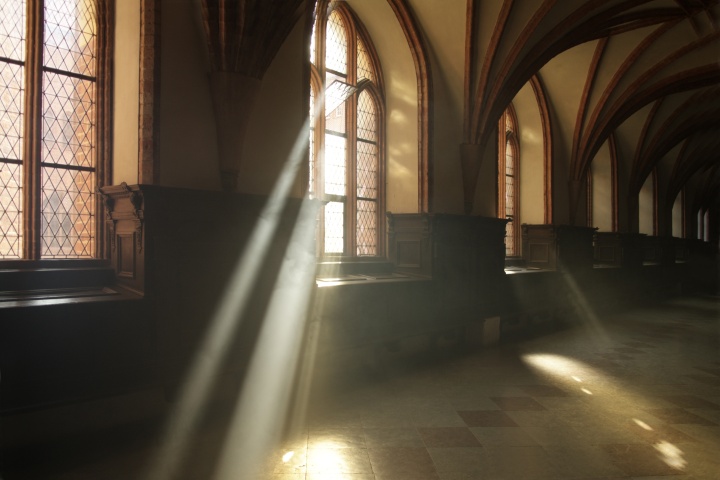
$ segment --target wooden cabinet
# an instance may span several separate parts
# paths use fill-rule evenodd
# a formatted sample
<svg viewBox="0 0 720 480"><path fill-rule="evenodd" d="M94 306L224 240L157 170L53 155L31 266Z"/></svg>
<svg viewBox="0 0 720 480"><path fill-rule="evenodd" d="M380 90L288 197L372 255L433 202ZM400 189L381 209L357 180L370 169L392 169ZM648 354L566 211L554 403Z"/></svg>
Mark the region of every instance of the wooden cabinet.
<svg viewBox="0 0 720 480"><path fill-rule="evenodd" d="M593 236L596 229L589 227L581 227L565 225L532 225L522 224L523 258L527 266L550 270L566 271L593 268Z"/></svg>

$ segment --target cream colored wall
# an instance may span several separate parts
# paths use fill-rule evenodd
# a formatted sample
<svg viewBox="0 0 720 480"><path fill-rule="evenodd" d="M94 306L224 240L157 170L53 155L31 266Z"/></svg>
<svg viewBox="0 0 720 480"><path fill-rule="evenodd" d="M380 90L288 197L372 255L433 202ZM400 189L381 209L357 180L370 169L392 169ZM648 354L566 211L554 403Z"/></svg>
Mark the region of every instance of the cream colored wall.
<svg viewBox="0 0 720 480"><path fill-rule="evenodd" d="M683 212L682 195L678 194L673 204L672 213L672 226L671 235L674 237L683 238L683 228L682 224Z"/></svg>
<svg viewBox="0 0 720 480"><path fill-rule="evenodd" d="M592 181L592 211L593 227L597 227L600 232L612 232L612 172L610 150L607 140L602 146L591 163Z"/></svg>
<svg viewBox="0 0 720 480"><path fill-rule="evenodd" d="M386 125L386 210L396 213L411 213L418 212L418 181L419 175L417 78L413 59L407 41L395 15L386 0L347 0L349 4L366 28L376 49L380 61L385 83Z"/></svg>
<svg viewBox="0 0 720 480"><path fill-rule="evenodd" d="M463 103L465 60L466 0L408 0L426 37L431 64L434 101L433 135L434 187L434 208L435 212L462 213L463 209L462 177L460 167L460 146L463 141ZM475 213L494 216L494 202L495 168L494 161L486 158L482 167L477 191ZM491 152L485 157L493 157Z"/></svg>
<svg viewBox="0 0 720 480"><path fill-rule="evenodd" d="M258 98L246 133L237 191L254 194L269 194L274 186L279 175L290 157L291 152L297 141L301 151L308 152L309 127L306 123L309 105L309 89L305 91L303 73L304 63L309 57L304 48L304 26L302 22L298 22L277 54L264 76ZM297 184L294 196L301 196L305 194ZM303 160L307 163L307 152Z"/></svg>
<svg viewBox="0 0 720 480"><path fill-rule="evenodd" d="M540 71L551 105L553 133L554 205L554 223L565 224L569 222L569 203L568 185L574 130L587 74L577 72L587 72L597 41L582 44L560 54L545 65ZM581 194L576 213L576 225L585 225L585 195Z"/></svg>
<svg viewBox="0 0 720 480"><path fill-rule="evenodd" d="M124 0L116 3L116 26L115 30L113 112L113 159L112 184L119 184L123 182L130 184L136 184L138 180L138 132L139 90L140 11L140 0Z"/></svg>
<svg viewBox="0 0 720 480"><path fill-rule="evenodd" d="M649 235L654 235L654 224L653 220L654 214L654 191L652 175L649 175L642 187L639 194L639 228L638 232Z"/></svg>
<svg viewBox="0 0 720 480"><path fill-rule="evenodd" d="M520 209L519 214L520 223L535 224L541 224L545 222L544 171L544 142L541 117L539 107L532 86L528 83L521 89L513 100L513 104L518 120L520 150L519 167L519 179L520 183L519 200Z"/></svg>
<svg viewBox="0 0 720 480"><path fill-rule="evenodd" d="M159 154L160 168L160 184L168 186L216 190L220 189L216 132L208 78L209 67L205 53L207 48L203 33L198 27L197 10L193 0L161 0L161 18L162 32L161 39L160 136Z"/></svg>

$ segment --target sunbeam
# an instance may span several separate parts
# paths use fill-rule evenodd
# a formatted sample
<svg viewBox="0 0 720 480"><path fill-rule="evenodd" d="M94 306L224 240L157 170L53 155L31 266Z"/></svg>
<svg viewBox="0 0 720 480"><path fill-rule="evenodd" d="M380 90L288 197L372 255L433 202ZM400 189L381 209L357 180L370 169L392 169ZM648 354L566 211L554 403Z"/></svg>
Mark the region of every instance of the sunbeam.
<svg viewBox="0 0 720 480"><path fill-rule="evenodd" d="M169 480L175 477L195 427L200 417L209 394L217 379L219 371L235 335L242 323L243 312L247 306L271 245L280 224L290 193L308 149L308 136L310 121L315 122L316 118L308 118L298 136L288 158L268 199L259 216L258 220L232 276L195 357L180 393L177 404L170 414L159 452L148 472L148 480ZM291 260L304 265L309 261L300 254L302 241L297 235L305 235L308 228L303 222L302 228L294 230L290 248L295 248L297 257ZM317 209L315 201L306 201L301 209L301 216ZM312 267L314 273L315 260L313 256ZM314 216L312 222L314 235ZM322 109L316 108L316 114ZM322 96L318 101L323 102ZM290 257L286 256L286 263Z"/></svg>
<svg viewBox="0 0 720 480"><path fill-rule="evenodd" d="M301 350L304 330L314 282L316 264L314 234L319 201L309 200L304 202L278 277L249 368L223 447L216 479L223 480L250 478L262 464L265 456L279 438L284 425Z"/></svg>

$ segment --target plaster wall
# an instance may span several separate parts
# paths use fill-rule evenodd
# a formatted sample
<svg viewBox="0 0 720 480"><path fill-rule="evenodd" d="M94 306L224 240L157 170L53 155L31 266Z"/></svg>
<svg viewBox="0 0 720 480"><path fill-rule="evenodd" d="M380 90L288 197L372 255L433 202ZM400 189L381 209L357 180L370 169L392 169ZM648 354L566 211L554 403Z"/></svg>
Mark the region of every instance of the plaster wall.
<svg viewBox="0 0 720 480"><path fill-rule="evenodd" d="M544 184L544 142L541 117L539 107L531 85L527 82L512 101L518 120L520 157L519 162L519 179L520 183L519 200L520 209L519 214L520 223L535 224L544 224L545 209Z"/></svg>
<svg viewBox="0 0 720 480"><path fill-rule="evenodd" d="M112 184L119 184L123 182L130 184L136 184L138 180L138 158L139 75L140 27L140 0L125 0L115 3L116 11L116 19L114 57L113 126L113 161Z"/></svg>
<svg viewBox="0 0 720 480"><path fill-rule="evenodd" d="M263 78L256 104L251 114L251 119L246 134L238 183L238 191L253 194L270 194L282 169L289 165L293 147L297 145L303 156L301 160L303 167L307 169L309 132L308 116L309 104L309 87L305 83L304 67L309 58L309 45L305 48L304 39L304 25L301 20L294 28L276 55ZM293 193L296 197L304 196L307 183L301 187L297 184Z"/></svg>
<svg viewBox="0 0 720 480"><path fill-rule="evenodd" d="M441 2L432 0L407 0L417 16L419 25L426 37L431 66L434 115L432 119L432 148L434 184L434 212L455 213L463 213L463 201L462 176L460 166L460 146L463 141L463 110L465 60L466 0L449 0ZM495 164L491 153L485 155L478 185L474 213L483 215L494 216L494 206Z"/></svg>
<svg viewBox="0 0 720 480"><path fill-rule="evenodd" d="M612 224L612 169L610 151L607 140L602 146L591 163L592 181L592 226L597 227L600 232L609 232L613 231Z"/></svg>
<svg viewBox="0 0 720 480"><path fill-rule="evenodd" d="M682 222L683 216L683 212L682 195L678 194L673 204L672 213L672 218L671 235L674 237L683 238L683 226Z"/></svg>
<svg viewBox="0 0 720 480"><path fill-rule="evenodd" d="M414 63L409 46L395 14L386 0L348 0L348 3L364 25L376 49L380 62L385 85L386 127L386 210L396 213L418 213L419 197L418 183L419 179L418 109L417 78Z"/></svg>
<svg viewBox="0 0 720 480"><path fill-rule="evenodd" d="M220 189L216 130L208 78L209 67L206 51L207 47L203 32L199 29L198 12L193 0L161 0L161 45L160 144L159 148L160 174L160 184L168 186L216 190Z"/></svg>
<svg viewBox="0 0 720 480"><path fill-rule="evenodd" d="M639 193L639 228L638 232L643 234L654 235L654 193L653 176L649 175L642 187Z"/></svg>

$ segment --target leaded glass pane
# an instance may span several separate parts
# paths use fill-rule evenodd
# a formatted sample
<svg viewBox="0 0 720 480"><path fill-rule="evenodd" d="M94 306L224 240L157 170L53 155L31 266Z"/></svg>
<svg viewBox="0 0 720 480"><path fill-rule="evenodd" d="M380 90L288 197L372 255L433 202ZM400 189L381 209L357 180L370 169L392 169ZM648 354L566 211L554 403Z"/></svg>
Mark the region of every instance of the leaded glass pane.
<svg viewBox="0 0 720 480"><path fill-rule="evenodd" d="M514 223L511 218L511 221L506 224L505 244L506 246L506 256L510 256L515 255L515 230Z"/></svg>
<svg viewBox="0 0 720 480"><path fill-rule="evenodd" d="M325 222L324 229L325 233L324 244L324 254L342 254L344 251L344 204L341 202L330 202L324 206L324 218Z"/></svg>
<svg viewBox="0 0 720 480"><path fill-rule="evenodd" d="M90 76L95 76L96 21L95 2L91 0L45 0L44 62L44 66L68 72Z"/></svg>
<svg viewBox="0 0 720 480"><path fill-rule="evenodd" d="M362 200L357 200L357 222L356 239L357 245L357 255L377 255L377 205L376 201Z"/></svg>
<svg viewBox="0 0 720 480"><path fill-rule="evenodd" d="M24 67L9 63L0 62L0 158L18 160L22 159L23 137L24 75Z"/></svg>
<svg viewBox="0 0 720 480"><path fill-rule="evenodd" d="M361 198L374 199L378 197L377 185L378 171L378 149L376 144L358 141L357 146L357 196Z"/></svg>
<svg viewBox="0 0 720 480"><path fill-rule="evenodd" d="M510 176L514 175L514 161L515 155L514 148L512 142L508 141L506 144L506 152L505 171L506 175Z"/></svg>
<svg viewBox="0 0 720 480"><path fill-rule="evenodd" d="M95 110L94 95L95 83L93 82L47 72L43 76L43 104L42 161L48 163L89 167L93 167Z"/></svg>
<svg viewBox="0 0 720 480"><path fill-rule="evenodd" d="M377 142L377 131L378 127L377 114L375 103L370 95L367 91L363 91L358 95L357 118L357 138L367 140L373 142Z"/></svg>
<svg viewBox="0 0 720 480"><path fill-rule="evenodd" d="M308 190L312 196L315 192L315 145L314 141L315 137L315 120L314 116L315 100L315 91L311 85L310 92L310 101L309 116L310 120L309 143L309 171Z"/></svg>
<svg viewBox="0 0 720 480"><path fill-rule="evenodd" d="M371 61L366 48L359 36L357 38L357 75L358 81L365 79L375 82L376 80Z"/></svg>
<svg viewBox="0 0 720 480"><path fill-rule="evenodd" d="M25 18L26 5L25 0L2 0L0 3L0 57L8 58L13 60L24 61L25 57L26 17Z"/></svg>
<svg viewBox="0 0 720 480"><path fill-rule="evenodd" d="M60 168L43 167L42 172L42 223L41 227L42 247L41 253L43 258L88 258L94 255L94 241L95 221L93 209L95 188L94 181L94 173Z"/></svg>
<svg viewBox="0 0 720 480"><path fill-rule="evenodd" d="M20 258L22 253L22 165L12 163L0 162L0 258Z"/></svg>
<svg viewBox="0 0 720 480"><path fill-rule="evenodd" d="M332 12L328 19L326 30L326 47L325 64L326 68L342 74L347 74L347 41L345 28L342 20L336 12Z"/></svg>
<svg viewBox="0 0 720 480"><path fill-rule="evenodd" d="M337 106L331 111L326 110L325 115L326 129L338 133L346 134L346 108L347 102L345 101L338 104L338 100L332 101L334 98L326 98L325 105L332 104ZM331 84L336 80L345 81L346 79L330 73L326 73L326 86Z"/></svg>
<svg viewBox="0 0 720 480"><path fill-rule="evenodd" d="M514 216L515 212L515 190L514 177L506 176L505 193L505 202L506 216Z"/></svg>
<svg viewBox="0 0 720 480"><path fill-rule="evenodd" d="M324 175L325 179L324 186L324 190L326 194L337 195L346 195L346 138L326 133L325 138L325 150Z"/></svg>

